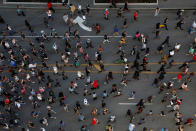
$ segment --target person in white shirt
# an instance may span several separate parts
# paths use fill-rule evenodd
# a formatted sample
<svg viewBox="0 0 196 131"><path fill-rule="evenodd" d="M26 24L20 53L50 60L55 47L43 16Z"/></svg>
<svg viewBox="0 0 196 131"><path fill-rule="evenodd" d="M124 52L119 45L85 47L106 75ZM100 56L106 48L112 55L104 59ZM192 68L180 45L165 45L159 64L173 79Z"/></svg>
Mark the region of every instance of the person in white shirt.
<svg viewBox="0 0 196 131"><path fill-rule="evenodd" d="M65 14L63 15L63 19L65 23L66 25L68 21L68 17L69 18L67 14Z"/></svg>
<svg viewBox="0 0 196 131"><path fill-rule="evenodd" d="M175 46L175 50L178 51L180 50L181 44L177 42Z"/></svg>
<svg viewBox="0 0 196 131"><path fill-rule="evenodd" d="M88 100L85 98L84 98L83 102L85 106L88 106L89 104Z"/></svg>
<svg viewBox="0 0 196 131"><path fill-rule="evenodd" d="M53 21L52 11L51 10L47 10L47 12L46 12L48 16L48 19L52 19Z"/></svg>
<svg viewBox="0 0 196 131"><path fill-rule="evenodd" d="M174 49L170 49L172 50L169 50L169 56L167 57L171 57L174 56L175 52Z"/></svg>
<svg viewBox="0 0 196 131"><path fill-rule="evenodd" d="M52 46L56 53L57 55L58 53L58 47L55 41L53 45L54 46Z"/></svg>
<svg viewBox="0 0 196 131"><path fill-rule="evenodd" d="M77 80L82 79L84 79L84 74L80 71L78 71L77 74L78 77L76 78Z"/></svg>
<svg viewBox="0 0 196 131"><path fill-rule="evenodd" d="M81 14L82 6L80 5L78 5L78 14Z"/></svg>
<svg viewBox="0 0 196 131"><path fill-rule="evenodd" d="M41 127L40 130L42 131L46 131L45 128Z"/></svg>
<svg viewBox="0 0 196 131"><path fill-rule="evenodd" d="M58 74L58 70L57 67L53 67L54 73L54 74Z"/></svg>
<svg viewBox="0 0 196 131"><path fill-rule="evenodd" d="M135 126L132 122L132 120L129 125L128 131L129 130L130 131L134 131L135 127Z"/></svg>

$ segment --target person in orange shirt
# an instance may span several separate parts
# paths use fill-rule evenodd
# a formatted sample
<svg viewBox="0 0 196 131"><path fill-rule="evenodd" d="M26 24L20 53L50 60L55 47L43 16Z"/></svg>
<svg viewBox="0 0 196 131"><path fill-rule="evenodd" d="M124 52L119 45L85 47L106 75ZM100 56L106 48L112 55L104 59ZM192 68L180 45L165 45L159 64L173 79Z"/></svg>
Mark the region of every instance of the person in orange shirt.
<svg viewBox="0 0 196 131"><path fill-rule="evenodd" d="M98 46L98 51L101 52L103 51L103 49L101 45Z"/></svg>

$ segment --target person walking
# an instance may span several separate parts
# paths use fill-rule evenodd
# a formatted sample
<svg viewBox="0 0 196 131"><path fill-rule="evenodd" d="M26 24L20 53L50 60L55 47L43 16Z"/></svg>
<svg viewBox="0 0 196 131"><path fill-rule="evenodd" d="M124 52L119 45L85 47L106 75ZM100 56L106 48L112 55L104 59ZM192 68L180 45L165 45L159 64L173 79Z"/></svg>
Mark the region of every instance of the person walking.
<svg viewBox="0 0 196 131"><path fill-rule="evenodd" d="M100 24L97 23L95 27L96 31L96 34L100 33L101 29Z"/></svg>
<svg viewBox="0 0 196 131"><path fill-rule="evenodd" d="M64 13L63 18L64 21L67 26L68 20L69 18L67 14Z"/></svg>
<svg viewBox="0 0 196 131"><path fill-rule="evenodd" d="M54 14L55 12L55 11L53 7L52 8L52 4L50 0L47 2L48 10L51 10Z"/></svg>
<svg viewBox="0 0 196 131"><path fill-rule="evenodd" d="M107 43L111 43L111 42L108 37L106 33L104 36L103 44L105 44L107 41Z"/></svg>
<svg viewBox="0 0 196 131"><path fill-rule="evenodd" d="M126 0L124 4L123 12L124 11L128 11L129 10L128 7L128 0Z"/></svg>
<svg viewBox="0 0 196 131"><path fill-rule="evenodd" d="M117 26L118 25L115 25L113 31L113 35L119 35L119 30Z"/></svg>
<svg viewBox="0 0 196 131"><path fill-rule="evenodd" d="M168 18L167 17L165 18L163 23L166 30L168 30L168 25L167 27L168 22Z"/></svg>
<svg viewBox="0 0 196 131"><path fill-rule="evenodd" d="M109 20L109 11L107 7L104 12L104 16L106 17L103 17L107 20Z"/></svg>
<svg viewBox="0 0 196 131"><path fill-rule="evenodd" d="M128 23L126 18L125 17L123 24L123 28L127 28L128 27Z"/></svg>
<svg viewBox="0 0 196 131"><path fill-rule="evenodd" d="M24 12L19 6L18 4L17 7L17 15L19 16L23 15L21 16L26 16Z"/></svg>
<svg viewBox="0 0 196 131"><path fill-rule="evenodd" d="M70 11L72 16L74 15L76 8L74 5L71 5Z"/></svg>
<svg viewBox="0 0 196 131"><path fill-rule="evenodd" d="M184 23L184 19L183 18L178 22L177 23L175 29L180 28L182 30L183 30L182 26Z"/></svg>
<svg viewBox="0 0 196 131"><path fill-rule="evenodd" d="M138 16L139 16L137 9L135 12L134 10L134 21L137 21L138 20Z"/></svg>
<svg viewBox="0 0 196 131"><path fill-rule="evenodd" d="M165 44L169 47L170 47L169 42L170 37L168 35L162 44L162 45L166 45Z"/></svg>
<svg viewBox="0 0 196 131"><path fill-rule="evenodd" d="M158 15L160 11L161 10L157 7L155 11L154 16L158 16Z"/></svg>
<svg viewBox="0 0 196 131"><path fill-rule="evenodd" d="M88 3L86 6L87 15L89 15L90 11L90 5Z"/></svg>

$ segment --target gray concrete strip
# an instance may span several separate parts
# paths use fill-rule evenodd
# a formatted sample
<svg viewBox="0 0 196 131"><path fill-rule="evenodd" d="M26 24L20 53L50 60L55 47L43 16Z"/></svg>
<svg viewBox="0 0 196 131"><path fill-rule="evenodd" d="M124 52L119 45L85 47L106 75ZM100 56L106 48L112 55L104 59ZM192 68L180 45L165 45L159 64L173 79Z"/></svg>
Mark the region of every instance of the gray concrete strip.
<svg viewBox="0 0 196 131"><path fill-rule="evenodd" d="M12 6L10 6L6 4L7 5L0 5L0 8L3 9L3 8L10 9L16 9L18 4L12 4ZM36 7L28 6L23 6L23 9L33 9L37 10L41 9L39 10L43 9L47 9L46 5L45 7L40 7L34 6ZM129 9L134 10L155 10L155 7L138 8L133 8L129 7ZM69 10L68 8L62 7L54 7L55 10ZM180 8L160 8L160 10L177 10ZM196 10L196 7L185 7L182 9L187 10ZM105 10L105 8L98 8L94 7L96 8L89 8L92 10ZM120 8L110 8L110 10L117 10ZM43 5L45 4L40 4ZM84 7L83 9L85 9Z"/></svg>

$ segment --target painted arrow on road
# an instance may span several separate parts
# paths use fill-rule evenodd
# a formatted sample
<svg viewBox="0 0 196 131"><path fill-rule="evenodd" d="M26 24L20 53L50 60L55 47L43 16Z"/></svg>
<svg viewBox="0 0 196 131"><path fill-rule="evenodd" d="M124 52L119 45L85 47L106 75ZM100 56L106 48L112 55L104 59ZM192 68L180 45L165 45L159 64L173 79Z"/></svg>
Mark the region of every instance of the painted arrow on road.
<svg viewBox="0 0 196 131"><path fill-rule="evenodd" d="M92 28L87 26L83 24L85 20L78 16L74 19L73 23L74 21L75 24L79 23L77 24L82 28L87 31L92 31Z"/></svg>

